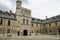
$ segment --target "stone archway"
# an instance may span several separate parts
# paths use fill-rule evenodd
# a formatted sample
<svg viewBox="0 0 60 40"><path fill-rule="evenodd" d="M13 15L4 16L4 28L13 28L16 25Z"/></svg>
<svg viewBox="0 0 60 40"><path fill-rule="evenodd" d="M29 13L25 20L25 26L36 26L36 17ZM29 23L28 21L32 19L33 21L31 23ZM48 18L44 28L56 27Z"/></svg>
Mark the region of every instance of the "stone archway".
<svg viewBox="0 0 60 40"><path fill-rule="evenodd" d="M28 31L26 30L24 30L23 33L24 36L27 36L28 35Z"/></svg>

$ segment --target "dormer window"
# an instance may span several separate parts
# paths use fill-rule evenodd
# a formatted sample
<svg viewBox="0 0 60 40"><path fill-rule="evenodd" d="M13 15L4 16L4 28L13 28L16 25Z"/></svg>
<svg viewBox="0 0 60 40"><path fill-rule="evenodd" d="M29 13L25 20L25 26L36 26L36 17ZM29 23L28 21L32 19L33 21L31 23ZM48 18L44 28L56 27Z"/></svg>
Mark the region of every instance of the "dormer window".
<svg viewBox="0 0 60 40"><path fill-rule="evenodd" d="M11 17L14 17L14 15L11 15Z"/></svg>
<svg viewBox="0 0 60 40"><path fill-rule="evenodd" d="M44 20L41 20L42 23Z"/></svg>
<svg viewBox="0 0 60 40"><path fill-rule="evenodd" d="M60 17L60 16L57 16L58 20Z"/></svg>
<svg viewBox="0 0 60 40"><path fill-rule="evenodd" d="M7 14L4 15L7 16Z"/></svg>
<svg viewBox="0 0 60 40"><path fill-rule="evenodd" d="M54 19L56 18L52 17L53 20L56 20Z"/></svg>
<svg viewBox="0 0 60 40"><path fill-rule="evenodd" d="M11 16L11 14L8 15Z"/></svg>
<svg viewBox="0 0 60 40"><path fill-rule="evenodd" d="M48 18L47 20L49 20Z"/></svg>
<svg viewBox="0 0 60 40"><path fill-rule="evenodd" d="M40 19L37 19L37 21L40 21Z"/></svg>

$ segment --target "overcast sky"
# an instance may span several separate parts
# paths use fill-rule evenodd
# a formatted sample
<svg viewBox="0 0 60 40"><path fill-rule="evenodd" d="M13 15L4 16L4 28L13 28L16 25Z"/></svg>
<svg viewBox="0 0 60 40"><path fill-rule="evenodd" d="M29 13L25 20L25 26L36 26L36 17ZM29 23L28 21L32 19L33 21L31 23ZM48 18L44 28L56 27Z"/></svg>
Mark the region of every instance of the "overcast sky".
<svg viewBox="0 0 60 40"><path fill-rule="evenodd" d="M31 9L32 13L31 12L33 18L34 17L42 19L45 19L46 16L51 17L57 15L59 15L60 13L60 0L22 0L22 6L26 8ZM12 12L15 12L16 4L16 0L0 0L0 11L1 9L4 10L9 10L7 11L12 10L14 11Z"/></svg>

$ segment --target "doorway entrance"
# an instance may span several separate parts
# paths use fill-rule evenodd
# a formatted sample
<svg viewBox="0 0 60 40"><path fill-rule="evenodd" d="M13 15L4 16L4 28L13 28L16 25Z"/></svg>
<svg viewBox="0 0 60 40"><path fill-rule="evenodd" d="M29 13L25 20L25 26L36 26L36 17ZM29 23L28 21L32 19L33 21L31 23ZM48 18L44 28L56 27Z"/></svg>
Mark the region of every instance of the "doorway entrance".
<svg viewBox="0 0 60 40"><path fill-rule="evenodd" d="M24 36L27 36L28 35L28 31L26 30L24 30L23 33Z"/></svg>
<svg viewBox="0 0 60 40"><path fill-rule="evenodd" d="M58 31L60 36L60 29Z"/></svg>
<svg viewBox="0 0 60 40"><path fill-rule="evenodd" d="M19 37L20 33L18 30L18 35Z"/></svg>

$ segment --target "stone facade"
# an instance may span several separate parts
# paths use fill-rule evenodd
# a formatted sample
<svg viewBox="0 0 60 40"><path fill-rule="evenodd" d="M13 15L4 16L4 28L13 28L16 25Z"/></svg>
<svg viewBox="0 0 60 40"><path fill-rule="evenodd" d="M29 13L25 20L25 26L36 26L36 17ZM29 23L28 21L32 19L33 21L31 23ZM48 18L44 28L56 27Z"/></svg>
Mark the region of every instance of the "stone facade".
<svg viewBox="0 0 60 40"><path fill-rule="evenodd" d="M14 12L13 14L11 10L10 12L2 11L0 9L0 34L3 34L3 37L6 33L8 36L14 35L15 36L27 36L36 35L43 34L47 34L50 35L48 34L53 35L59 35L60 33L60 15L59 15L49 18L44 19L44 20L36 18L31 17L31 10L24 8L20 5L22 5L22 2L19 0L17 0L16 3L16 13L14 15Z"/></svg>

